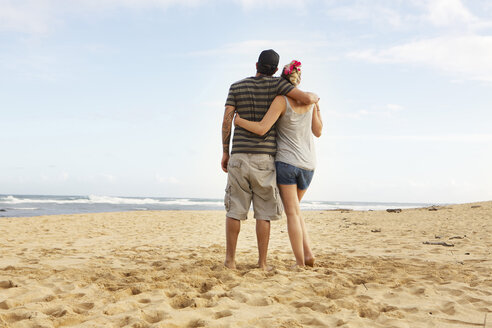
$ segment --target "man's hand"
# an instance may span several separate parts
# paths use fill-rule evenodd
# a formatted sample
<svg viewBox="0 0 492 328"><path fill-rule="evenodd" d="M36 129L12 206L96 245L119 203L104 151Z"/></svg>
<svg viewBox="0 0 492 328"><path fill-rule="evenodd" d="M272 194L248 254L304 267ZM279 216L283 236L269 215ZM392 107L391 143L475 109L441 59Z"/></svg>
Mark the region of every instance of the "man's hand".
<svg viewBox="0 0 492 328"><path fill-rule="evenodd" d="M310 92L304 92L299 89L297 87L293 89L286 95L292 98L297 100L306 105L309 105L318 102L320 98L319 98L317 94Z"/></svg>
<svg viewBox="0 0 492 328"><path fill-rule="evenodd" d="M221 162L221 166L223 171L227 173L228 172L227 168L229 159L230 157L229 153L223 153L222 159Z"/></svg>

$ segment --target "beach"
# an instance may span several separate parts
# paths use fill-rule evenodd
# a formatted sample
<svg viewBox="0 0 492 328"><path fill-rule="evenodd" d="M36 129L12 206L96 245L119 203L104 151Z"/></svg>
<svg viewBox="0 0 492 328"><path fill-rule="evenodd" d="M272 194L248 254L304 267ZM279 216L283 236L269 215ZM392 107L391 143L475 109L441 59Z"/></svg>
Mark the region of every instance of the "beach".
<svg viewBox="0 0 492 328"><path fill-rule="evenodd" d="M289 243L285 217L280 221L272 222L268 258L272 271L262 271L256 268L257 254L254 218L242 223L237 250L237 270L230 270L223 266L225 252L224 211L143 211L43 216L24 218L0 218L0 327L338 327L492 327L492 201L393 211L355 211L351 210L303 211L316 259L314 268L291 268L295 262Z"/></svg>

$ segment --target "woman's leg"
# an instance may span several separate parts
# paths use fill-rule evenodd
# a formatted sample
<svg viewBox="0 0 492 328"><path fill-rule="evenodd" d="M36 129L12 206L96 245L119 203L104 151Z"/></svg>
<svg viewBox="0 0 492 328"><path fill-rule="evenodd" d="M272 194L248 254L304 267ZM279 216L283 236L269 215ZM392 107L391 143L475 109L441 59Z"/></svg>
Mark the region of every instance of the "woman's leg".
<svg viewBox="0 0 492 328"><path fill-rule="evenodd" d="M289 237L292 249L296 259L296 264L299 266L305 266L303 239L303 231L300 218L300 211L299 202L296 185L284 185L280 184L278 185L283 203L285 212L287 217L287 224Z"/></svg>
<svg viewBox="0 0 492 328"><path fill-rule="evenodd" d="M302 230L303 238L303 246L304 258L305 264L309 266L313 266L314 264L315 259L312 253L310 246L310 240L305 224L304 218L300 215L300 222ZM300 190L302 189L297 189L298 200L300 204L302 198L307 190L308 189Z"/></svg>

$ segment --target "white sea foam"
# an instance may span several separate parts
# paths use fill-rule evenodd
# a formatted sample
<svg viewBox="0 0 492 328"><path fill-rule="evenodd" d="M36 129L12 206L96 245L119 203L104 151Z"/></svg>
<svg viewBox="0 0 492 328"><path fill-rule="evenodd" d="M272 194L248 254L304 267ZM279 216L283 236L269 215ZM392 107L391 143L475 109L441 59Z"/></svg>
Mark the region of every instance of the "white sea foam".
<svg viewBox="0 0 492 328"><path fill-rule="evenodd" d="M197 201L188 199L175 199L163 200L152 198L129 198L91 195L86 197L42 198L18 198L10 195L5 197L0 197L0 204L24 204L28 203L55 204L101 204L124 205L165 205L188 206L220 206L224 204L220 201L210 200Z"/></svg>
<svg viewBox="0 0 492 328"><path fill-rule="evenodd" d="M193 205L200 206L223 206L223 202L219 201L208 200L206 201L193 201L189 199L176 199L174 200L162 201L162 204L170 205L189 206L195 206Z"/></svg>
<svg viewBox="0 0 492 328"><path fill-rule="evenodd" d="M93 205L115 205L115 209L120 209L125 206L131 206L139 210L176 208L174 209L185 209L191 207L201 209L223 209L223 203L221 200L201 199L179 198L157 199L159 198L133 198L91 195L86 197L66 196L19 196L15 197L11 195L9 196L0 196L0 207L3 205L15 205L30 204L25 207L20 207L15 209L34 210L38 209L35 205L42 204L45 206L54 205L68 205L73 204L74 206ZM347 202L303 201L300 205L301 209L306 210L334 210L339 209L366 210L383 210L391 208L406 208L425 207L424 204L367 203Z"/></svg>

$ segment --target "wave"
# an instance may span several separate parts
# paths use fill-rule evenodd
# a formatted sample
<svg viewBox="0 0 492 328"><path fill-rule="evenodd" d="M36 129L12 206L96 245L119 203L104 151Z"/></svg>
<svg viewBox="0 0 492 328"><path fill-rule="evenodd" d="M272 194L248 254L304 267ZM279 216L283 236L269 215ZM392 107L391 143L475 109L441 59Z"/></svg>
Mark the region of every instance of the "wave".
<svg viewBox="0 0 492 328"><path fill-rule="evenodd" d="M31 197L33 198L18 198L10 195L5 197L0 197L0 204L30 204L34 203L49 204L101 204L124 205L165 205L188 206L221 206L224 204L219 201L204 200L202 201L186 199L172 199L166 200L151 198L132 198L116 197L91 195L87 197L55 197L51 198L47 197L39 198Z"/></svg>
<svg viewBox="0 0 492 328"><path fill-rule="evenodd" d="M223 209L223 201L215 199L168 198L139 198L103 196L94 195L86 196L10 196L0 196L0 207L11 207L20 210L36 210L40 207L50 207L50 205L73 205L73 208L86 205L103 206L113 205L115 209L121 209L130 206L137 210L162 209L185 209L189 208L206 209ZM366 211L369 210L383 210L391 208L410 208L425 207L427 204L409 204L387 203L340 202L306 201L300 204L301 210L329 210L346 209Z"/></svg>

